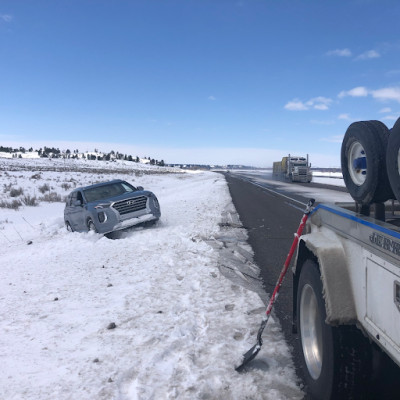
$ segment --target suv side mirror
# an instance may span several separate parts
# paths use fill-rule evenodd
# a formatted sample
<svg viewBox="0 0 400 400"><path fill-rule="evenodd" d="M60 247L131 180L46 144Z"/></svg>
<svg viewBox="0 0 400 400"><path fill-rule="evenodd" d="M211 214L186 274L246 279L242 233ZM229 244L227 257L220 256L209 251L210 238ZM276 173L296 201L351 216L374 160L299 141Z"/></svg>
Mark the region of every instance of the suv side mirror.
<svg viewBox="0 0 400 400"><path fill-rule="evenodd" d="M74 206L82 206L82 201L80 200L75 200L73 203Z"/></svg>
<svg viewBox="0 0 400 400"><path fill-rule="evenodd" d="M141 186L137 186L136 188L138 191L142 191L145 189Z"/></svg>

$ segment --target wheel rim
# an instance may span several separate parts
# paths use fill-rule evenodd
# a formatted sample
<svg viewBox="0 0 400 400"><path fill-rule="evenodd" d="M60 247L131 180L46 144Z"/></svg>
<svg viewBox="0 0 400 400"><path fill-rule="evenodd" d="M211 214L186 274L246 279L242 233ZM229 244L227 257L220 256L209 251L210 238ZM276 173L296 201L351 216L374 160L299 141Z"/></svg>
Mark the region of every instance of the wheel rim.
<svg viewBox="0 0 400 400"><path fill-rule="evenodd" d="M90 220L88 223L88 227L90 232L96 232L96 229L94 224L93 221Z"/></svg>
<svg viewBox="0 0 400 400"><path fill-rule="evenodd" d="M72 232L72 230L71 226L67 221L66 226L67 231Z"/></svg>
<svg viewBox="0 0 400 400"><path fill-rule="evenodd" d="M322 337L322 322L318 307L317 298L313 288L307 283L303 288L301 296L300 311L300 325L302 346L304 357L309 373L314 380L318 379L321 373L323 356Z"/></svg>
<svg viewBox="0 0 400 400"><path fill-rule="evenodd" d="M365 182L367 175L367 163L366 154L363 146L358 142L354 142L350 147L349 151L348 162L348 168L350 176L352 180L357 186L361 186Z"/></svg>

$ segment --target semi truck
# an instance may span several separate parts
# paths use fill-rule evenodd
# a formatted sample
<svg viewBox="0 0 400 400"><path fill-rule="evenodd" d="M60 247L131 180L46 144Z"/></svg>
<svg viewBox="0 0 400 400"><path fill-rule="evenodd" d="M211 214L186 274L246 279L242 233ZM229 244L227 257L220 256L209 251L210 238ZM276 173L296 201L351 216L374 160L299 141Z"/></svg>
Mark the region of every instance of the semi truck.
<svg viewBox="0 0 400 400"><path fill-rule="evenodd" d="M311 164L309 164L308 153L307 157L293 156L290 155L283 157L281 161L273 162L273 176L277 179L283 180L287 180L293 182L311 182L312 178L311 168Z"/></svg>
<svg viewBox="0 0 400 400"><path fill-rule="evenodd" d="M342 171L346 186L355 202L344 204L318 204L309 216L304 234L300 237L293 269L293 332L298 334L300 365L309 399L345 399L400 398L400 393L388 397L382 394L377 397L371 397L371 384L384 364L383 360L392 359L398 382L400 378L400 369L396 369L395 365L400 366L400 213L396 200L400 202L399 171L398 161L400 153L400 118L391 130L379 121L366 121L356 122L349 126L342 143L341 156Z"/></svg>

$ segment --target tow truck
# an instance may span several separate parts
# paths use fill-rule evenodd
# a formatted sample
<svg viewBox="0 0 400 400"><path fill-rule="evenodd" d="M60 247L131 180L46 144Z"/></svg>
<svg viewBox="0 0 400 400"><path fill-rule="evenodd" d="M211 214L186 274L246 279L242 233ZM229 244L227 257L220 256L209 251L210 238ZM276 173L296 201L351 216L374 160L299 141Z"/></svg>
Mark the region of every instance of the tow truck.
<svg viewBox="0 0 400 400"><path fill-rule="evenodd" d="M293 274L293 331L299 335L300 359L308 396L314 399L368 399L372 375L379 353L384 352L400 367L400 215L397 201L400 201L400 119L391 130L379 121L360 121L350 125L343 140L341 152L341 160L343 176L346 186L355 203L346 204L318 204L309 216L304 233L300 238L297 250L297 256L292 268Z"/></svg>

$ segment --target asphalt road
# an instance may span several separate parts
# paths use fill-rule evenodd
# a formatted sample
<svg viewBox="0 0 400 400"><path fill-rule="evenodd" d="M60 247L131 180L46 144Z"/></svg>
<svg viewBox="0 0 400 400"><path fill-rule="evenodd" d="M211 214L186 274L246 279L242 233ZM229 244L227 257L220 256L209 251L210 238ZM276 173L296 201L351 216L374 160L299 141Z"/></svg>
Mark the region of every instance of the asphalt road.
<svg viewBox="0 0 400 400"><path fill-rule="evenodd" d="M243 179L237 177L232 174L225 174L233 201L242 223L247 230L250 244L254 252L254 262L261 268L261 275L266 292L271 294L274 289L284 263L303 214L299 204L295 207L289 205L288 201L276 194L267 191ZM279 297L274 307L274 311L280 321L287 342L292 347L294 359L298 359L296 341L298 336L292 334L292 274L289 270L281 287ZM306 203L308 199L295 196L298 200Z"/></svg>
<svg viewBox="0 0 400 400"><path fill-rule="evenodd" d="M301 219L304 207L301 203L306 204L309 199L294 193L289 195L296 201L291 201L285 197L253 184L250 178L226 172L225 176L233 201L242 223L248 232L249 242L254 252L254 261L260 268L265 290L268 294L272 293L284 263ZM302 379L302 372L299 367L298 336L292 333L292 275L289 269L280 291L279 298L275 304L274 311L280 321L285 338L291 348L298 376ZM400 370L391 360L384 358L383 367L375 376L376 384L372 393L370 399L400 399ZM265 347L269 343L264 343Z"/></svg>

